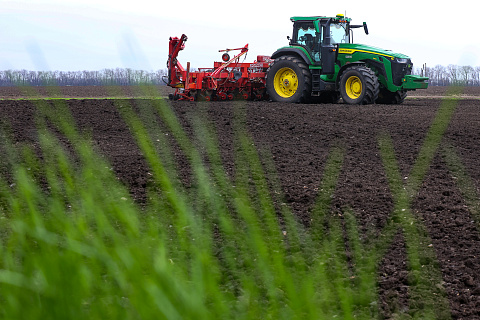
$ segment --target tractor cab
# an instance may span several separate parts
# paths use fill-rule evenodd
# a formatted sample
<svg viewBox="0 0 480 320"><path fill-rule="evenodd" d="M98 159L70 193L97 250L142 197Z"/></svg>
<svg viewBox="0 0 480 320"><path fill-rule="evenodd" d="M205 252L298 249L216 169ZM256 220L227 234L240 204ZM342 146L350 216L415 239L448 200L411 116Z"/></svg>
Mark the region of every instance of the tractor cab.
<svg viewBox="0 0 480 320"><path fill-rule="evenodd" d="M311 58L314 65L321 65L322 48L326 47L325 53L333 56L336 51L331 49L338 44L346 44L351 43L351 39L353 38L352 29L360 27L364 27L366 33L368 34L368 30L365 22L361 25L350 25L351 19L339 14L335 18L315 16L317 17L292 17L291 20L294 24L292 37L290 40L290 46L300 46L306 51Z"/></svg>

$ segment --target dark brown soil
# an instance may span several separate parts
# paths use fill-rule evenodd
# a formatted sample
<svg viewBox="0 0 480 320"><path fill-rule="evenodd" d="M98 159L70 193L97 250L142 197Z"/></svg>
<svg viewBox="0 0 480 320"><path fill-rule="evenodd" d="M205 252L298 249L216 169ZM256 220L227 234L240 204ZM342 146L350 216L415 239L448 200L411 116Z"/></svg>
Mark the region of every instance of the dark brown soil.
<svg viewBox="0 0 480 320"><path fill-rule="evenodd" d="M245 125L259 150L267 150L275 166L286 202L296 216L307 226L310 222L310 212L318 195L326 160L333 147L345 149L345 158L332 203L332 214L341 214L351 207L364 234L373 230L373 234L379 235L392 213L394 202L379 152L379 135L386 134L391 136L402 177L407 180L432 122L441 104L441 99L417 98L407 99L403 105L373 105L363 106L303 104L287 104L267 102L226 102L198 103L177 101L169 102L188 134L192 133L191 118L201 110L217 130L222 159L228 173L234 175L234 127L236 110L243 110L246 116ZM480 116L480 89L469 89L468 94L478 98L461 98L449 126L418 193L412 203L412 211L425 226L437 259L443 283L439 284L445 289L452 317L456 319L480 319L480 240L478 211L460 190L459 175L448 168L443 149L451 146L463 165L474 186L471 190L478 200L480 192ZM120 100L101 99L68 101L78 126L91 132L94 143L110 162L117 175L129 188L134 199L140 203L147 202L146 187L150 177L146 163L117 109ZM393 318L401 312L413 313L416 305L409 300L408 261L404 235L400 228L380 264L378 276L381 314L386 318ZM0 102L0 118L11 125L15 143L35 143L34 109L33 102L4 100ZM102 88L69 88L69 97L102 97ZM0 87L0 97L19 97L18 93ZM180 169L181 179L187 184L189 171L186 166ZM443 95L445 91L432 89L427 95ZM181 167L186 161L180 152L176 161ZM141 110L143 101L128 100Z"/></svg>
<svg viewBox="0 0 480 320"><path fill-rule="evenodd" d="M134 97L143 96L141 88L134 86L125 86L121 87L115 86L69 86L47 87L28 87L27 89L20 87L0 87L0 99L4 99L27 98L32 96L32 92L40 97L51 97L76 98L95 98L118 97ZM168 94L174 92L174 89L166 86L155 86L157 93L161 96L168 96Z"/></svg>

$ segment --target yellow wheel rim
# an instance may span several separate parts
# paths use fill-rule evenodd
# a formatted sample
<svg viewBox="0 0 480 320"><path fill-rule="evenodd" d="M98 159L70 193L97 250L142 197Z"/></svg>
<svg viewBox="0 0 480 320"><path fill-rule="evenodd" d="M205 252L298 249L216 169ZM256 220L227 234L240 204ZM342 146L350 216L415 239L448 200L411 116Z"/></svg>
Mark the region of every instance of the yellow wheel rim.
<svg viewBox="0 0 480 320"><path fill-rule="evenodd" d="M345 87L346 93L350 99L355 99L359 98L362 92L362 83L360 79L356 76L351 76L346 80Z"/></svg>
<svg viewBox="0 0 480 320"><path fill-rule="evenodd" d="M274 80L274 89L278 95L284 98L288 98L294 95L298 88L298 79L297 74L290 68L286 67L278 70L275 75Z"/></svg>

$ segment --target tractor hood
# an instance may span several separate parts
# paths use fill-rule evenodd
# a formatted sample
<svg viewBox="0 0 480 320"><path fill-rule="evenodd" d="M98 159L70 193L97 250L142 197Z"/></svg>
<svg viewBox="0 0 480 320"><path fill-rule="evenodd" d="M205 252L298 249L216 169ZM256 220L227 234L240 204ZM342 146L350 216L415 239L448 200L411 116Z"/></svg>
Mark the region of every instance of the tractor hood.
<svg viewBox="0 0 480 320"><path fill-rule="evenodd" d="M342 43L338 45L338 59L346 64L359 61L369 61L370 64L377 68L384 81L383 85L388 88L391 92L395 92L401 88L401 90L414 90L427 88L428 84L428 78L414 75L411 75L412 63L410 57L406 55L370 46L359 44L346 44ZM386 59L391 63L386 63Z"/></svg>
<svg viewBox="0 0 480 320"><path fill-rule="evenodd" d="M410 57L400 53L395 53L389 50L385 50L380 48L365 45L361 44L349 44L342 43L337 45L339 45L338 54L344 54L351 55L355 53L373 54L385 57L394 60L395 58L400 59L410 59Z"/></svg>

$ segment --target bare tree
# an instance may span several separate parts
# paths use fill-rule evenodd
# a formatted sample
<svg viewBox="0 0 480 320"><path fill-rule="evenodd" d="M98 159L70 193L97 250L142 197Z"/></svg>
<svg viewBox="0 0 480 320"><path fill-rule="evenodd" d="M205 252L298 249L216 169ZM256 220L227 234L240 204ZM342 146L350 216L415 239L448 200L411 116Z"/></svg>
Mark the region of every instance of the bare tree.
<svg viewBox="0 0 480 320"><path fill-rule="evenodd" d="M472 74L473 84L475 86L480 86L480 66L476 66L478 67L473 68Z"/></svg>
<svg viewBox="0 0 480 320"><path fill-rule="evenodd" d="M462 79L462 84L466 86L470 85L469 84L469 81L471 77L473 70L474 70L473 67L469 66L460 66L459 68L459 72Z"/></svg>
<svg viewBox="0 0 480 320"><path fill-rule="evenodd" d="M446 74L447 72L445 67L441 65L436 65L433 69L433 76L434 74L435 84L433 85L443 86L448 85L448 80Z"/></svg>
<svg viewBox="0 0 480 320"><path fill-rule="evenodd" d="M458 67L457 65L449 64L447 67L447 71L452 85L458 85Z"/></svg>

